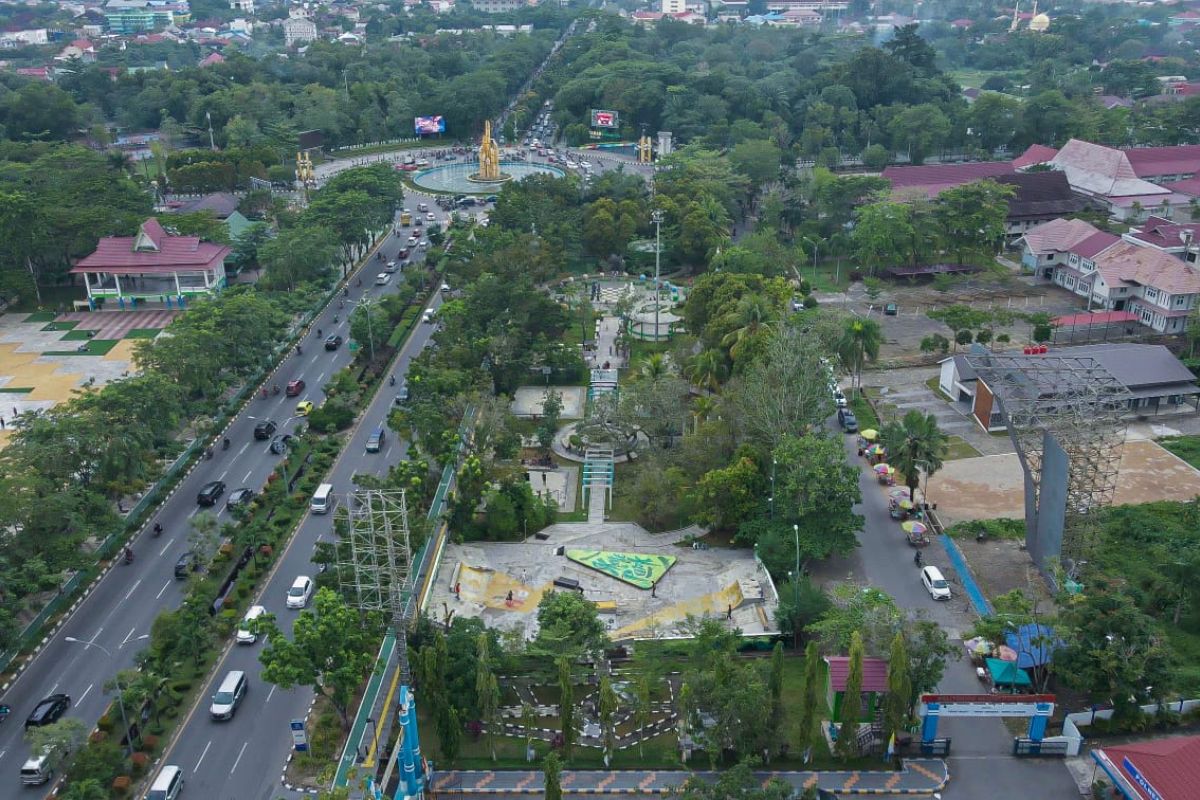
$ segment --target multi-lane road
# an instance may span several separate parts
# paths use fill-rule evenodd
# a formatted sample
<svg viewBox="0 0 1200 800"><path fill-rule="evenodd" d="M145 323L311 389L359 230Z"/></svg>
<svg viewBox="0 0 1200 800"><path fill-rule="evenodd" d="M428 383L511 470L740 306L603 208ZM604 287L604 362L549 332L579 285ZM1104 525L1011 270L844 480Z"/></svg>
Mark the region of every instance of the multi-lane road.
<svg viewBox="0 0 1200 800"><path fill-rule="evenodd" d="M280 433L292 432L303 420L295 415L297 401L324 402L323 386L353 359L348 347L325 351L315 329L350 339L348 316L356 302L389 294L405 276L398 272L386 286L376 286L375 277L389 258L395 258L409 232L389 236L381 246L383 260L370 259L360 271L361 288L352 277L343 308L333 301L314 323L301 345L302 353L288 354L270 384L301 378L308 384L299 397L274 396L253 398L228 427L229 449L216 448L213 459L201 461L154 517L165 531L155 539L148 526L132 544L135 561L112 568L0 701L12 706L12 717L0 727L0 800L36 796L19 782L19 768L28 756L21 722L42 697L64 692L73 699L68 715L93 726L111 699L102 688L119 670L132 667L157 614L180 604L186 584L173 578L174 564L188 548L189 521L198 511L196 492L208 481L223 480L229 488L214 508L223 522L229 518L224 504L229 492L244 486L258 491L282 458L269 452L268 441L255 441L252 431L259 420L273 419ZM310 689L274 690L260 679L257 660L260 644L235 647L215 670L218 678L231 668L247 670L250 690L232 721L210 722L203 698L198 712L188 718L164 760L184 769L189 794L222 800L278 797L282 793L277 781L291 741L290 719L303 717L311 699ZM395 393L385 386L365 411L328 478L340 495L352 490L354 473L382 474L405 456L405 445L392 435L379 453L367 454L364 443L374 428L385 421ZM307 516L266 583L261 602L278 617L280 627L287 631L297 612L284 610L285 592L297 574L315 575L310 559L318 539L332 528L331 516ZM394 369L399 385L410 362L430 340L435 326L419 324L398 356ZM447 214L429 203L442 226ZM441 293L435 291L428 307L441 305ZM213 687L206 687L201 697L211 695ZM414 210L418 197L406 201ZM424 257L418 249L413 260Z"/></svg>

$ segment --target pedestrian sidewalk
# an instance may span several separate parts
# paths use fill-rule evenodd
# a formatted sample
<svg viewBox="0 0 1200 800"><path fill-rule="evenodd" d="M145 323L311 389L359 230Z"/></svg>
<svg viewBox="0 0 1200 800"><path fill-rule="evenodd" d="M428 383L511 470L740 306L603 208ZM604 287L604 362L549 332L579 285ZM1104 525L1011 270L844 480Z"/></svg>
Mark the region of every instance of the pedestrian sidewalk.
<svg viewBox="0 0 1200 800"><path fill-rule="evenodd" d="M943 790L949 780L948 766L942 759L910 759L904 761L902 769L897 771L880 770L828 771L756 771L755 776L764 782L776 777L801 791L812 785L840 795L926 795ZM715 782L718 773L706 771L565 771L560 774L563 794L669 794L691 777ZM544 774L539 770L497 770L493 771L451 771L433 773L429 786L437 794L485 794L540 793L544 791Z"/></svg>

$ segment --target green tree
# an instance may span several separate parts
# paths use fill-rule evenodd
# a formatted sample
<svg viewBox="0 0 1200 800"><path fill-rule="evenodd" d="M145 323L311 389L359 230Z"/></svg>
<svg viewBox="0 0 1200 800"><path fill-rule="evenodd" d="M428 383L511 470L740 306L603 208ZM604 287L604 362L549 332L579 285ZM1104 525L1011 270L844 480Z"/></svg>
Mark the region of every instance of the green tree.
<svg viewBox="0 0 1200 800"><path fill-rule="evenodd" d="M495 674L492 668L489 650L489 635L485 632L480 632L477 642L476 689L480 713L480 719L485 740L490 748L493 761L497 760L494 742L494 730L496 726L500 700L500 692Z"/></svg>
<svg viewBox="0 0 1200 800"><path fill-rule="evenodd" d="M777 728L781 725L785 712L782 700L785 660L782 642L776 642L772 652L771 664L768 682L768 688L772 711L773 725Z"/></svg>
<svg viewBox="0 0 1200 800"><path fill-rule="evenodd" d="M884 424L880 437L887 450L888 463L900 472L909 491L911 500L915 500L915 490L919 485L922 472L926 475L926 487L929 478L941 469L948 445L948 436L938 428L936 416L914 409L907 412L901 421Z"/></svg>
<svg viewBox="0 0 1200 800"><path fill-rule="evenodd" d="M778 463L776 470L775 508L777 517L795 527L792 531L783 530L785 547L790 543L788 533L799 536L802 561L851 551L856 545L856 532L862 527L862 517L852 510L861 499L857 468L846 462L842 442L829 436L815 433L798 437L788 436L772 454Z"/></svg>
<svg viewBox="0 0 1200 800"><path fill-rule="evenodd" d="M860 156L864 167L869 170L875 172L881 171L887 167L891 160L891 155L887 148L877 143L868 146L863 150Z"/></svg>
<svg viewBox="0 0 1200 800"><path fill-rule="evenodd" d="M839 727L834 749L834 754L845 762L859 755L857 740L862 701L863 667L864 650L861 635L856 631L852 634L849 652L849 663L843 699L840 708L841 723Z"/></svg>
<svg viewBox="0 0 1200 800"><path fill-rule="evenodd" d="M733 169L747 178L754 189L779 177L781 152L775 144L764 140L752 140L738 143L729 151L729 159Z"/></svg>
<svg viewBox="0 0 1200 800"><path fill-rule="evenodd" d="M888 690L884 700L884 739L889 739L894 735L898 735L906 729L911 707L912 689L908 674L908 656L903 635L899 631L893 638L888 663Z"/></svg>
<svg viewBox="0 0 1200 800"><path fill-rule="evenodd" d="M552 390L548 390L543 404L541 420L537 429L537 438L542 449L546 454L550 453L554 437L557 432L563 407L561 393Z"/></svg>
<svg viewBox="0 0 1200 800"><path fill-rule="evenodd" d="M530 647L543 653L557 656L567 654L574 657L599 651L607 644L608 638L603 624L599 619L595 604L575 592L552 592L543 596L539 604L537 614L539 629Z"/></svg>
<svg viewBox="0 0 1200 800"><path fill-rule="evenodd" d="M809 641L805 651L804 681L798 715L797 732L797 740L803 756L804 763L808 763L812 749L818 739L819 707L822 693L821 680L823 669L819 650L816 641Z"/></svg>
<svg viewBox="0 0 1200 800"><path fill-rule="evenodd" d="M921 164L926 156L943 145L951 133L952 123L938 107L931 103L922 103L904 109L894 116L888 128L895 149L906 149L913 165Z"/></svg>
<svg viewBox="0 0 1200 800"><path fill-rule="evenodd" d="M1008 202L1015 192L1015 186L984 180L950 188L940 194L934 204L934 214L939 225L942 240L955 252L958 263L964 263L968 253L986 257L993 255L1003 242L1009 210Z"/></svg>
<svg viewBox="0 0 1200 800"><path fill-rule="evenodd" d="M719 529L729 529L746 519L752 517L761 506L764 495L765 481L753 460L744 456L727 467L707 472L697 483L695 490L696 518L700 523Z"/></svg>
<svg viewBox="0 0 1200 800"><path fill-rule="evenodd" d="M600 681L598 701L599 719L602 731L602 737L605 766L609 766L616 749L616 721L615 717L618 705L618 698L608 675L602 675Z"/></svg>
<svg viewBox="0 0 1200 800"><path fill-rule="evenodd" d="M561 762L557 753L551 751L546 756L543 763L544 783L544 800L562 800L561 773Z"/></svg>
<svg viewBox="0 0 1200 800"><path fill-rule="evenodd" d="M272 622L266 637L268 644L260 654L263 679L284 689L297 685L309 685L316 693L326 697L338 713L345 728L349 728L348 708L355 691L372 666L374 638L357 613L336 593L328 589L319 589L314 599L313 609L302 611L294 622L292 639L283 636Z"/></svg>
<svg viewBox="0 0 1200 800"><path fill-rule="evenodd" d="M858 220L851 234L851 239L858 259L873 275L881 266L902 263L915 233L908 205L891 201L878 201L861 207L858 211Z"/></svg>
<svg viewBox="0 0 1200 800"><path fill-rule="evenodd" d="M572 678L571 660L565 656L557 659L558 676L560 693L559 713L563 758L570 760L573 746L576 740L574 690Z"/></svg>
<svg viewBox="0 0 1200 800"><path fill-rule="evenodd" d="M878 357L883 338L881 326L876 320L853 318L846 321L842 337L837 346L838 355L854 377L854 386L861 386L861 374L864 364L869 361L874 362Z"/></svg>
<svg viewBox="0 0 1200 800"><path fill-rule="evenodd" d="M744 760L732 768L718 772L713 782L697 776L690 776L674 795L681 800L777 800L787 800L795 795L793 788L780 779L773 777L764 784L751 770L751 765L758 763L752 759Z"/></svg>
<svg viewBox="0 0 1200 800"><path fill-rule="evenodd" d="M92 778L80 781L72 781L69 786L58 795L61 800L108 800L110 793L101 780Z"/></svg>
<svg viewBox="0 0 1200 800"><path fill-rule="evenodd" d="M649 678L642 672L633 681L633 723L638 739L639 758L644 758L644 742L647 737L644 730L648 725L653 708L651 700L651 688Z"/></svg>
<svg viewBox="0 0 1200 800"><path fill-rule="evenodd" d="M197 561L203 568L207 569L216 553L220 538L220 524L216 516L210 511L201 511L193 516L189 523L189 530L187 540L189 548L195 555Z"/></svg>
<svg viewBox="0 0 1200 800"><path fill-rule="evenodd" d="M75 718L67 717L48 725L27 727L24 734L25 741L31 754L47 754L47 767L51 770L58 770L70 755L75 753L86 740L88 733L87 727L82 721Z"/></svg>
<svg viewBox="0 0 1200 800"><path fill-rule="evenodd" d="M462 727L457 709L452 705L448 704L442 707L442 711L437 718L437 732L442 757L448 764L456 761L461 745Z"/></svg>
<svg viewBox="0 0 1200 800"><path fill-rule="evenodd" d="M308 227L286 228L274 239L264 243L258 249L258 259L265 269L264 279L268 287L283 288L292 291L301 283L318 278L330 268L336 255L337 243L331 231L324 227Z"/></svg>

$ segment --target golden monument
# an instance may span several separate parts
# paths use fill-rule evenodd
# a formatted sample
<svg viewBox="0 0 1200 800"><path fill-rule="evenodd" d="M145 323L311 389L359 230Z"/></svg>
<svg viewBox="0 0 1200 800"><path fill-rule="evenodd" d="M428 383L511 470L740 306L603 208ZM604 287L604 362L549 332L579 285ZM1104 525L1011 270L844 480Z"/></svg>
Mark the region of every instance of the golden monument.
<svg viewBox="0 0 1200 800"><path fill-rule="evenodd" d="M491 134L491 122L487 119L485 126L481 143L478 154L479 160L479 172L471 176L472 180L484 182L497 182L505 179L500 170L500 164L499 149Z"/></svg>

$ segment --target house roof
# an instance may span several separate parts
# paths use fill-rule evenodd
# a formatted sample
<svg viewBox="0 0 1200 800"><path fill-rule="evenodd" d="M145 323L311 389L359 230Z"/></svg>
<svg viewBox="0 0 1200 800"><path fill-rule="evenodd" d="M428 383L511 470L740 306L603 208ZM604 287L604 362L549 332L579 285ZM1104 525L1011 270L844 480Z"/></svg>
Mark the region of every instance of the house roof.
<svg viewBox="0 0 1200 800"><path fill-rule="evenodd" d="M1060 348L1053 351L1060 356L1093 358L1109 371L1118 381L1131 390L1149 386L1180 383L1193 384L1196 378L1164 345L1109 343Z"/></svg>
<svg viewBox="0 0 1200 800"><path fill-rule="evenodd" d="M1017 169L1021 169L1038 164L1046 163L1050 161L1057 155L1058 149L1038 144L1033 144L1026 149L1020 156L1013 160L1013 166Z"/></svg>
<svg viewBox="0 0 1200 800"><path fill-rule="evenodd" d="M234 194L223 192L208 194L188 202L173 210L177 213L191 213L205 211L211 211L218 219L225 219L237 210L239 200Z"/></svg>
<svg viewBox="0 0 1200 800"><path fill-rule="evenodd" d="M1012 174L1014 170L1012 162L1007 161L913 166L890 166L884 169L882 176L891 182L894 189L939 186L943 188L949 188L996 176Z"/></svg>
<svg viewBox="0 0 1200 800"><path fill-rule="evenodd" d="M1017 192L1009 200L1009 218L1059 216L1078 212L1086 206L1086 201L1076 195L1071 189L1065 174L1055 171L1049 171L995 176L997 183L1014 186Z"/></svg>
<svg viewBox="0 0 1200 800"><path fill-rule="evenodd" d="M100 271L119 273L172 272L184 269L202 270L215 268L231 252L231 248L208 242L203 242L196 236L170 236L156 218L150 218L140 226L138 235L130 237L105 237L100 240L95 251L78 262L71 272L75 273Z"/></svg>
<svg viewBox="0 0 1200 800"><path fill-rule="evenodd" d="M1169 191L1139 178L1126 154L1119 150L1072 138L1049 162L1055 168L1065 172L1072 187L1077 190L1103 197L1144 196L1170 193Z"/></svg>
<svg viewBox="0 0 1200 800"><path fill-rule="evenodd" d="M1200 293L1200 271L1175 256L1161 250L1140 246L1123 240L1093 257L1096 267L1110 286L1125 284L1130 285L1150 286L1170 294L1189 294Z"/></svg>
<svg viewBox="0 0 1200 800"><path fill-rule="evenodd" d="M1200 172L1200 145L1180 145L1181 146L1133 148L1127 148L1123 150L1137 177L1150 178L1163 175L1192 174Z"/></svg>
<svg viewBox="0 0 1200 800"><path fill-rule="evenodd" d="M1071 247L1069 251L1083 258L1092 259L1121 241L1121 237L1102 231L1097 231Z"/></svg>
<svg viewBox="0 0 1200 800"><path fill-rule="evenodd" d="M887 662L882 659L870 657L864 657L862 663L863 671L862 692L885 692L887 688ZM841 692L845 691L850 659L845 656L828 656L823 659L828 664L830 684L835 692Z"/></svg>
<svg viewBox="0 0 1200 800"><path fill-rule="evenodd" d="M1131 99L1115 95L1100 95L1098 99L1100 103L1107 111L1117 107L1130 108L1134 105Z"/></svg>
<svg viewBox="0 0 1200 800"><path fill-rule="evenodd" d="M220 53L212 52L199 62L199 67L206 67L217 64L223 63L226 59Z"/></svg>
<svg viewBox="0 0 1200 800"><path fill-rule="evenodd" d="M1026 246L1034 253L1041 254L1068 252L1076 245L1099 231L1093 226L1085 221L1076 219L1056 219L1028 230L1023 237Z"/></svg>
<svg viewBox="0 0 1200 800"><path fill-rule="evenodd" d="M1034 623L1021 625L1016 632L1005 633L1006 645L1018 653L1016 664L1018 668L1026 669L1047 664L1052 660L1053 651L1062 644L1051 627Z"/></svg>
<svg viewBox="0 0 1200 800"><path fill-rule="evenodd" d="M1195 796L1195 787L1200 784L1200 736L1180 736L1106 747L1094 751L1094 758L1102 763L1106 760L1138 798L1150 800L1156 795L1162 800L1184 800ZM1153 788L1153 794L1141 786L1137 779L1138 775ZM1130 771L1131 765L1137 775Z"/></svg>
<svg viewBox="0 0 1200 800"><path fill-rule="evenodd" d="M1189 242L1200 245L1200 223L1175 223L1169 220L1155 216L1151 216L1135 230L1130 232L1125 235L1127 239L1133 239L1155 247L1166 249L1182 247L1185 242L1185 233L1190 232Z"/></svg>

